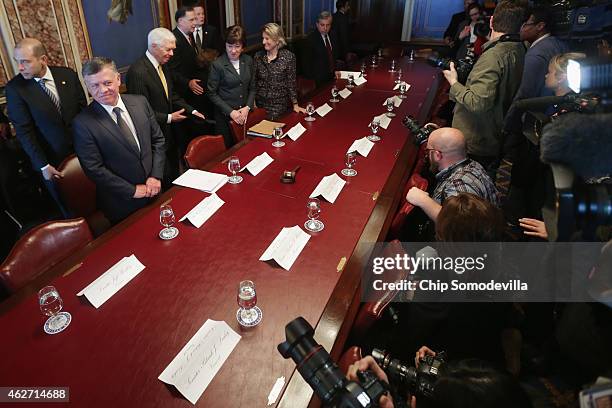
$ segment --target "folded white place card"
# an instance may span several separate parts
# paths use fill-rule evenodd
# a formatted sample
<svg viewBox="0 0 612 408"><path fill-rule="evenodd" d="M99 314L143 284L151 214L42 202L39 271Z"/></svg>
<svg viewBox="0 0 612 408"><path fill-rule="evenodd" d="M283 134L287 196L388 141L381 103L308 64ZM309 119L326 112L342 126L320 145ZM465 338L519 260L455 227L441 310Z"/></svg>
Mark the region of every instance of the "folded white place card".
<svg viewBox="0 0 612 408"><path fill-rule="evenodd" d="M367 80L362 76L357 76L359 77L355 77L354 82L357 86L361 85L367 82Z"/></svg>
<svg viewBox="0 0 612 408"><path fill-rule="evenodd" d="M276 401L285 384L285 377L281 375L275 382L268 396L268 406L273 405Z"/></svg>
<svg viewBox="0 0 612 408"><path fill-rule="evenodd" d="M346 183L346 181L341 178L335 173L328 176L323 177L320 182L311 194L309 198L314 198L320 196L329 202L334 203L343 188Z"/></svg>
<svg viewBox="0 0 612 408"><path fill-rule="evenodd" d="M385 114L381 114L381 115L373 117L375 118L373 119L378 119L381 127L385 129L387 129L389 125L391 122L391 118L389 117Z"/></svg>
<svg viewBox="0 0 612 408"><path fill-rule="evenodd" d="M398 90L401 84L405 84L406 86L406 91L410 89L411 85L405 82L406 81L401 81L401 83L395 85L393 89L394 90Z"/></svg>
<svg viewBox="0 0 612 408"><path fill-rule="evenodd" d="M188 170L172 182L175 184L185 187L197 189L206 192L211 193L215 192L225 184L226 184L229 178L227 175L223 174L215 173L194 169L188 169Z"/></svg>
<svg viewBox="0 0 612 408"><path fill-rule="evenodd" d="M306 130L306 128L299 122L289 130L286 134L291 140L296 141Z"/></svg>
<svg viewBox="0 0 612 408"><path fill-rule="evenodd" d="M298 226L292 227L284 227L258 260L267 261L273 260L285 270L289 270L307 243L311 236L305 232Z"/></svg>
<svg viewBox="0 0 612 408"><path fill-rule="evenodd" d="M340 71L340 78L343 79L348 79L349 75L349 74L353 74L353 75L355 79L360 76L361 76L361 72L359 71Z"/></svg>
<svg viewBox="0 0 612 408"><path fill-rule="evenodd" d="M199 203L183 217L179 221L189 220L196 228L200 228L225 202L216 195L216 194L212 194L204 199Z"/></svg>
<svg viewBox="0 0 612 408"><path fill-rule="evenodd" d="M84 295L94 307L98 308L143 270L146 268L133 254L122 259L110 268L77 294L78 297Z"/></svg>
<svg viewBox="0 0 612 408"><path fill-rule="evenodd" d="M225 321L215 321L209 319L204 324L189 341L160 375L158 379L168 384L174 385L181 394L194 405L208 386L240 340L241 336L234 332Z"/></svg>
<svg viewBox="0 0 612 408"><path fill-rule="evenodd" d="M386 99L385 100L382 105L385 106L386 106L388 100L392 100L395 107L399 107L401 104L402 103L402 99L398 96L394 96Z"/></svg>
<svg viewBox="0 0 612 408"><path fill-rule="evenodd" d="M323 117L333 109L326 103L316 109L316 113L317 113L322 117Z"/></svg>
<svg viewBox="0 0 612 408"><path fill-rule="evenodd" d="M345 88L340 91L339 92L338 94L344 99L348 98L351 95L352 91L351 91L347 88Z"/></svg>
<svg viewBox="0 0 612 408"><path fill-rule="evenodd" d="M269 156L267 152L265 152L257 156L250 161L247 165L243 167L240 171L246 170L254 176L256 176L271 163L273 162L273 158Z"/></svg>
<svg viewBox="0 0 612 408"><path fill-rule="evenodd" d="M347 152L356 152L363 156L363 157L367 157L369 153L374 145L375 144L366 138L366 137L359 139L355 140L349 148Z"/></svg>

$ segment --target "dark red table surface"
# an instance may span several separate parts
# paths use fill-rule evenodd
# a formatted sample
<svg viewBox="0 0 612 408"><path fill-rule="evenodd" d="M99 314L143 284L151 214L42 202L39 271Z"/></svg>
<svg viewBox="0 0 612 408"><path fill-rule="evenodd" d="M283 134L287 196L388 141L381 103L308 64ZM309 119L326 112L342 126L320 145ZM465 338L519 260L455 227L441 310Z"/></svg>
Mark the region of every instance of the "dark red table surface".
<svg viewBox="0 0 612 408"><path fill-rule="evenodd" d="M259 153L268 152L275 161L256 177L246 174L241 184L224 186L217 193L226 204L199 229L185 223L177 224L181 234L173 241L163 241L156 237L161 228L157 206L144 212L125 229L84 257L83 264L75 273L53 280L64 301L64 310L72 313L72 323L64 332L51 336L42 332L44 318L39 311L36 296L30 296L0 317L3 334L0 339L0 386L69 386L71 406L187 407L192 405L174 389L156 378L207 319L225 321L243 337L196 405L210 407L258 407L266 405L268 394L277 378L284 375L288 382L296 366L278 354L275 346L284 340L284 325L295 317L303 316L314 326L319 320L340 276L336 268L343 257L350 258L376 203L376 193L381 191L395 165L398 152L411 140L400 119L407 114L419 116L437 71L417 61L404 75L412 86L388 129L378 131L384 139L375 145L367 158L359 157L356 166L359 175L349 180L334 204L323 202L321 219L325 224L325 230L313 235L289 272L258 259L283 227L302 226L306 220L306 200L322 177L340 171L344 166L344 154L353 141L370 133L367 125L373 116L384 112L383 100L392 95L392 78L382 66L376 71L368 70L368 83L355 89L348 99L331 105L334 109L325 117L311 123L304 121L302 115L293 113L284 118L287 129L300 119L307 130L296 143L285 137L286 147L274 149L268 139L254 139L235 153L244 165ZM97 310L76 294L120 259L133 253L147 268ZM264 314L262 323L252 330L242 331L235 319L237 282L251 278L257 285L258 303ZM187 188L173 188L171 202L178 219L209 194ZM296 184L286 185L279 182L281 171L301 165ZM328 86L313 98L316 107L327 101L330 95ZM219 162L214 171L227 173L226 165Z"/></svg>

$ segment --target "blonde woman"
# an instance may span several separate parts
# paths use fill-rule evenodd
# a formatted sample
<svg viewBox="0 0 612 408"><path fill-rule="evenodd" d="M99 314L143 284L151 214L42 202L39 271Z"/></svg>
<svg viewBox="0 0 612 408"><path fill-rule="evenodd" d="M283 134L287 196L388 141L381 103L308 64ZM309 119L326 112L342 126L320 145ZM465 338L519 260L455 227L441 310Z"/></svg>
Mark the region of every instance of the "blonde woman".
<svg viewBox="0 0 612 408"><path fill-rule="evenodd" d="M555 92L555 96L563 96L572 92L569 86L567 78L567 68L569 60L579 60L584 58L587 56L582 53L571 52L571 53L560 54L553 57L549 63L548 72L546 75L545 87Z"/></svg>
<svg viewBox="0 0 612 408"><path fill-rule="evenodd" d="M254 59L256 92L255 99L257 106L266 109L269 119L276 119L291 109L296 112L303 112L304 110L300 108L297 101L296 78L296 58L292 52L284 48L286 42L282 28L277 23L267 23L262 30L262 41L264 49L256 54Z"/></svg>

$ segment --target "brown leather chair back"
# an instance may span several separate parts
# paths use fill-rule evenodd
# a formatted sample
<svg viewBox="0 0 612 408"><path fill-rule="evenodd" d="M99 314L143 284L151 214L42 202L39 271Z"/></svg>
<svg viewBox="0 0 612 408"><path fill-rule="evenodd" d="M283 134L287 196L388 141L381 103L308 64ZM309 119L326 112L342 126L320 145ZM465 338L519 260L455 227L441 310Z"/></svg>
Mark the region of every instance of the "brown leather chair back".
<svg viewBox="0 0 612 408"><path fill-rule="evenodd" d="M406 201L405 198L408 192L412 187L416 187L424 191L427 191L428 185L428 181L417 173L412 174L405 187L403 192L402 199L403 204L400 206L399 210L394 217L386 239L391 240L398 239L408 216L414 208L414 205Z"/></svg>
<svg viewBox="0 0 612 408"><path fill-rule="evenodd" d="M68 208L71 213L79 217L88 217L96 211L96 186L85 174L76 155L73 154L65 159L58 168L59 171L64 173L64 177L56 182L63 202Z"/></svg>
<svg viewBox="0 0 612 408"><path fill-rule="evenodd" d="M196 169L203 169L205 165L213 159L221 154L226 150L223 138L221 135L217 135L213 136L209 135L195 137L188 145L184 158L189 168Z"/></svg>
<svg viewBox="0 0 612 408"><path fill-rule="evenodd" d="M15 245L0 268L0 280L9 292L13 293L26 285L31 281L65 259L70 255L90 242L93 238L87 223L84 218L73 219L49 222L38 226L26 233Z"/></svg>
<svg viewBox="0 0 612 408"><path fill-rule="evenodd" d="M265 119L267 115L267 111L262 108L254 108L249 114L247 119L246 128L246 132L251 127L255 125ZM243 126L237 124L232 120L230 120L230 127L235 144L245 139L245 131Z"/></svg>

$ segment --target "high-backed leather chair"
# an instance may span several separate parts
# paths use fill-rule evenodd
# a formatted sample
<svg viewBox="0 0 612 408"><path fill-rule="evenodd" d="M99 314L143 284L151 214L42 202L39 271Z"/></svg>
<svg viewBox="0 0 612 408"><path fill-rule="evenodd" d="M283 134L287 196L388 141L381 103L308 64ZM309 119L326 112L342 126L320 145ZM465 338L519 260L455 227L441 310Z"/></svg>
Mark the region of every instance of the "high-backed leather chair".
<svg viewBox="0 0 612 408"><path fill-rule="evenodd" d="M416 187L424 191L426 191L428 187L428 181L417 173L413 173L409 179L405 187L401 198L403 203L394 217L390 228L387 237L388 240L393 240L399 238L407 218L414 208L414 205L406 201L405 198L411 187Z"/></svg>
<svg viewBox="0 0 612 408"><path fill-rule="evenodd" d="M256 108L249 112L246 125L246 130L243 126L236 123L232 120L230 120L230 128L235 144L245 139L245 135L249 128L255 125L265 119L267 115L267 111L262 108Z"/></svg>
<svg viewBox="0 0 612 408"><path fill-rule="evenodd" d="M16 243L0 268L0 281L9 293L13 293L26 285L31 281L65 259L70 255L89 243L93 238L85 218L65 220L48 222L38 226L28 232Z"/></svg>
<svg viewBox="0 0 612 408"><path fill-rule="evenodd" d="M213 159L221 154L226 150L223 138L221 135L203 135L195 138L188 144L184 158L189 168L194 169L203 169L205 165Z"/></svg>
<svg viewBox="0 0 612 408"><path fill-rule="evenodd" d="M85 174L76 155L72 155L63 160L57 170L64 173L64 177L56 181L57 186L63 202L74 216L80 217L84 217L87 221L94 236L98 236L110 228L111 224L105 217L102 212L97 209L96 198L96 186Z"/></svg>
<svg viewBox="0 0 612 408"><path fill-rule="evenodd" d="M358 340L362 338L367 331L371 329L375 322L379 320L383 315L388 306L394 299L398 292L397 290L375 291L377 299L362 304L353 323L350 336L354 340ZM401 244L397 239L387 243L381 255L386 258L395 258L396 255L404 256L405 252ZM394 269L392 270L386 270L384 274L384 282L399 282L407 278L410 272L405 269ZM371 283L367 282L363 284L369 285Z"/></svg>

